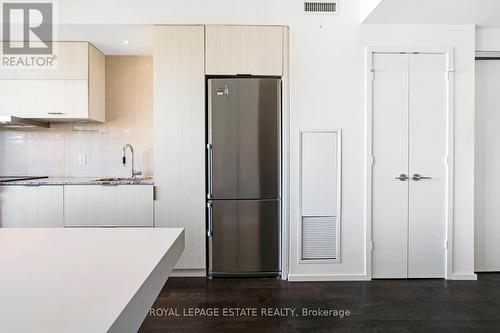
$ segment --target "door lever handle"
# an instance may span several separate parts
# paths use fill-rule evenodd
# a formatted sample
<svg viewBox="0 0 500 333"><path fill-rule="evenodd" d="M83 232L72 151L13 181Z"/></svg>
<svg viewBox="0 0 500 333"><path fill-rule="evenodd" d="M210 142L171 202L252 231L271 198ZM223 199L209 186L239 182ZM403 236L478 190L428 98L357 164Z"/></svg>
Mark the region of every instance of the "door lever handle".
<svg viewBox="0 0 500 333"><path fill-rule="evenodd" d="M405 181L409 179L407 175L406 174L402 174L397 177L394 178L401 181Z"/></svg>
<svg viewBox="0 0 500 333"><path fill-rule="evenodd" d="M414 174L412 177L413 180L415 181L419 181L425 179L433 179L430 177L426 176L422 176L418 174Z"/></svg>

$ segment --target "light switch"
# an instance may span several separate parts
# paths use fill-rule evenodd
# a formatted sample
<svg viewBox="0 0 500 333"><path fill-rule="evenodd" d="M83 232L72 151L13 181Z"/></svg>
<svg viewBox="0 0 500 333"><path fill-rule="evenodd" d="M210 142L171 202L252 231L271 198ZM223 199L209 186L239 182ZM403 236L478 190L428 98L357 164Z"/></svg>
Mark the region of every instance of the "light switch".
<svg viewBox="0 0 500 333"><path fill-rule="evenodd" d="M87 161L87 157L86 154L82 153L78 155L78 161L79 165L86 165Z"/></svg>

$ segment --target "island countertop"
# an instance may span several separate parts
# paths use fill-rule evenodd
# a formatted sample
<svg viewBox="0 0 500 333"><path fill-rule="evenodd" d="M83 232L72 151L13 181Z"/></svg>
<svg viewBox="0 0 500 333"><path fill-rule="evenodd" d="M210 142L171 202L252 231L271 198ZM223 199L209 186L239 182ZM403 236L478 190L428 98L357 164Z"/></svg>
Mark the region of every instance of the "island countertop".
<svg viewBox="0 0 500 333"><path fill-rule="evenodd" d="M184 229L180 228L66 229L0 229L0 332L136 332L144 319L184 249Z"/></svg>
<svg viewBox="0 0 500 333"><path fill-rule="evenodd" d="M36 186L59 185L154 185L154 180L150 177L146 177L134 179L128 178L115 178L115 180L110 180L113 178L97 177L49 177L47 178L31 179L6 182L0 182L0 186Z"/></svg>

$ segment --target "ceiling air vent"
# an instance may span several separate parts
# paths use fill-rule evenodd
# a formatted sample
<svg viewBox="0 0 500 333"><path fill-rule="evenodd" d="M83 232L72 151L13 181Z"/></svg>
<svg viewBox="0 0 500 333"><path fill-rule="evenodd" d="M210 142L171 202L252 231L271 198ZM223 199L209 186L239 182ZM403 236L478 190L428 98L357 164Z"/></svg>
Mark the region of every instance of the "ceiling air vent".
<svg viewBox="0 0 500 333"><path fill-rule="evenodd" d="M315 14L313 13L322 14L331 14L336 13L338 9L337 4L337 2L304 2L304 12L306 13Z"/></svg>

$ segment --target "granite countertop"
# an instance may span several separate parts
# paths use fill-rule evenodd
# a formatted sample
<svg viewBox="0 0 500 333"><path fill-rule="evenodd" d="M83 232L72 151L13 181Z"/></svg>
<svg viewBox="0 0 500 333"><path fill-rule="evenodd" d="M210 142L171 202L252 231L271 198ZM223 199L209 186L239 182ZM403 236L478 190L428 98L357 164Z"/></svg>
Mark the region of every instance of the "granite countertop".
<svg viewBox="0 0 500 333"><path fill-rule="evenodd" d="M11 186L15 185L24 186L31 186L54 185L154 185L154 181L151 177L139 178L135 179L129 178L107 178L99 177L101 178L79 177L51 177L47 178L14 181L8 182L4 182L0 183L0 186Z"/></svg>

